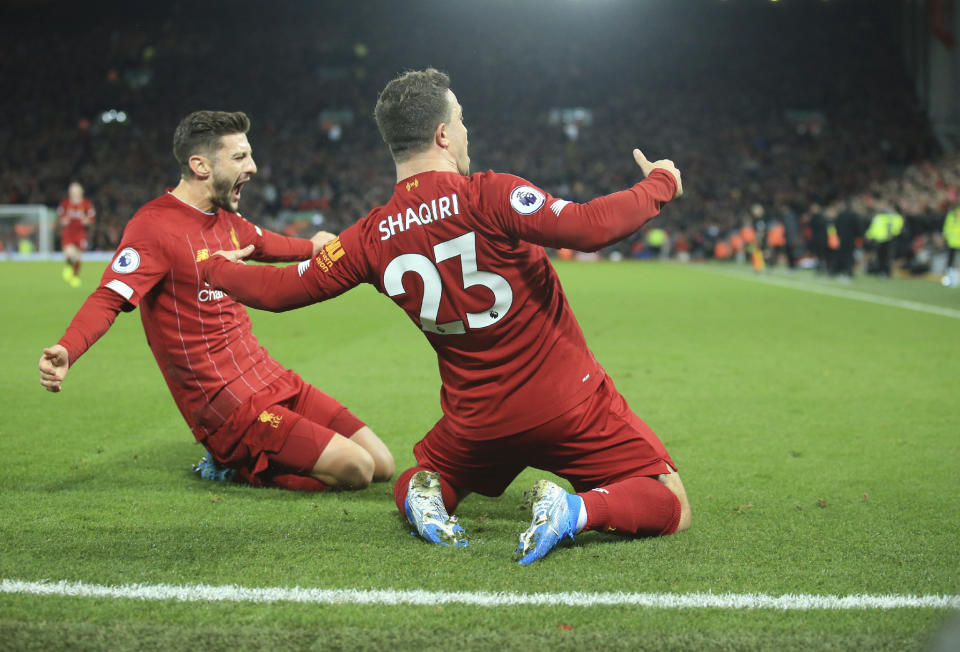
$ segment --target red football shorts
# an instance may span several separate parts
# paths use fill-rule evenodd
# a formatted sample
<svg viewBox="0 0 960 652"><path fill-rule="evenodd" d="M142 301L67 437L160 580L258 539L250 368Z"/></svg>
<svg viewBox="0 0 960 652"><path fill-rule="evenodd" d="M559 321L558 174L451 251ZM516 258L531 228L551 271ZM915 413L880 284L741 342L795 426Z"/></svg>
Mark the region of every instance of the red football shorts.
<svg viewBox="0 0 960 652"><path fill-rule="evenodd" d="M85 229L77 229L65 228L61 234L61 242L62 248L72 244L83 250L86 250L88 244Z"/></svg>
<svg viewBox="0 0 960 652"><path fill-rule="evenodd" d="M366 425L335 399L305 382L296 373L288 372L235 410L223 425L202 442L219 462L235 467L244 467L255 475L270 467L270 472L308 474L335 433L348 438ZM236 434L237 430L243 431L238 442ZM310 423L298 423L305 419Z"/></svg>
<svg viewBox="0 0 960 652"><path fill-rule="evenodd" d="M632 412L608 375L592 396L560 416L525 432L489 440L471 440L454 431L445 417L413 449L418 465L438 472L459 490L479 493L486 496L499 496L525 467L533 467L556 474L570 481L576 491L584 491L634 476L655 476L677 470L665 448L653 431Z"/></svg>

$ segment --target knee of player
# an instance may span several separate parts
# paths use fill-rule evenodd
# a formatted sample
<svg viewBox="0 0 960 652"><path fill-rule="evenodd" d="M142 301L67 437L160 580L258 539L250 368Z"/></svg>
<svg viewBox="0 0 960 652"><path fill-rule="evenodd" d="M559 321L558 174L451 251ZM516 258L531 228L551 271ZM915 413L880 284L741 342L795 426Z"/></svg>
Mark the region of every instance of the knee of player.
<svg viewBox="0 0 960 652"><path fill-rule="evenodd" d="M680 518L675 532L681 532L690 529L692 520L692 513L689 504L682 500Z"/></svg>
<svg viewBox="0 0 960 652"><path fill-rule="evenodd" d="M395 462L393 456L388 450L384 450L377 455L375 461L375 466L373 474L373 482L382 482L390 480L394 474L395 470Z"/></svg>
<svg viewBox="0 0 960 652"><path fill-rule="evenodd" d="M358 447L344 464L341 470L341 479L343 483L354 489L362 489L368 487L371 483L374 477L375 463L373 457L365 450Z"/></svg>

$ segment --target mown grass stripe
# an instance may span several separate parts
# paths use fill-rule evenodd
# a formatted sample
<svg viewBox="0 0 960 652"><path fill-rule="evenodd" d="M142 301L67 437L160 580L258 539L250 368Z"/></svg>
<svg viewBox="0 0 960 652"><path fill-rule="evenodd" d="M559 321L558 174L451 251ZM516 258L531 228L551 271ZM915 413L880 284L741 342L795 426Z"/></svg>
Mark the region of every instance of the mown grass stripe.
<svg viewBox="0 0 960 652"><path fill-rule="evenodd" d="M736 594L732 593L592 593L584 592L538 593L454 592L418 590L385 590L294 588L258 588L236 586L137 584L111 586L62 581L24 581L5 579L0 582L0 593L14 594L154 600L172 600L184 602L246 602L255 603L288 602L323 604L394 605L422 605L457 604L482 607L537 606L632 606L671 609L766 609L800 611L816 610L917 609L960 609L960 595L854 595L842 596L799 594L771 595L755 593Z"/></svg>

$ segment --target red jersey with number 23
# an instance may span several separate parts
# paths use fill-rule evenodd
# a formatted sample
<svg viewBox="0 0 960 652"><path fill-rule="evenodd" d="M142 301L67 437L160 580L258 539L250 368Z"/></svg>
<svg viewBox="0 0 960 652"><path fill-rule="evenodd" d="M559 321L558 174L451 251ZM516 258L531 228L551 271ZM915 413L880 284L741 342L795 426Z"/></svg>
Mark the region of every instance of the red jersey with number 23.
<svg viewBox="0 0 960 652"><path fill-rule="evenodd" d="M206 264L205 277L216 285L221 282L240 300L254 307L283 310L333 297L359 284L368 282L393 299L423 332L437 353L442 384L441 403L444 415L466 438L483 439L507 436L537 426L569 410L595 391L606 373L591 353L542 245L561 246L563 228L590 238L596 225L618 223L617 213L631 212L640 217L627 227L613 228L593 244L594 248L618 239L658 213L661 204L672 199L677 184L669 173L658 171L633 188L581 206L556 198L514 175L485 172L466 177L452 172L430 171L399 182L390 201L350 227L313 258L289 269L241 268L217 257ZM289 291L290 300L274 298Z"/></svg>

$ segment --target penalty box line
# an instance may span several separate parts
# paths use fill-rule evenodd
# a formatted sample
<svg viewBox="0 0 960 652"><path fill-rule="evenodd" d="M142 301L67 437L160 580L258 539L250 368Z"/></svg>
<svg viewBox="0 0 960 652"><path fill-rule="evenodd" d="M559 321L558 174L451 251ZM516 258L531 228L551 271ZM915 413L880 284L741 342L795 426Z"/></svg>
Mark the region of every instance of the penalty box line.
<svg viewBox="0 0 960 652"><path fill-rule="evenodd" d="M226 602L265 603L286 602L316 604L393 605L431 606L445 604L483 607L540 606L632 606L666 609L767 609L796 611L829 610L960 609L960 595L836 595L737 593L635 593L614 592L600 593L577 592L537 593L457 592L417 590L382 590L261 587L150 584L104 585L62 581L24 581L4 579L0 583L0 594L103 598L190 602Z"/></svg>

